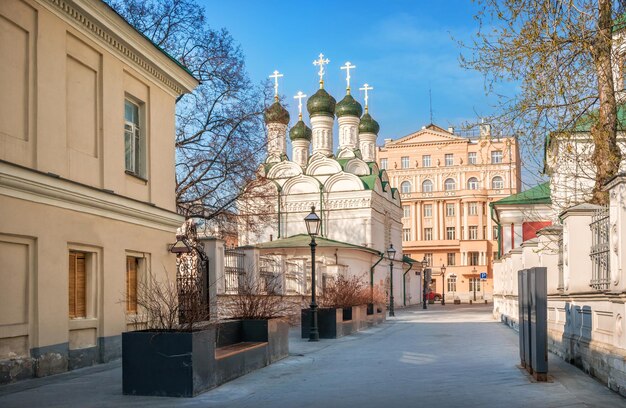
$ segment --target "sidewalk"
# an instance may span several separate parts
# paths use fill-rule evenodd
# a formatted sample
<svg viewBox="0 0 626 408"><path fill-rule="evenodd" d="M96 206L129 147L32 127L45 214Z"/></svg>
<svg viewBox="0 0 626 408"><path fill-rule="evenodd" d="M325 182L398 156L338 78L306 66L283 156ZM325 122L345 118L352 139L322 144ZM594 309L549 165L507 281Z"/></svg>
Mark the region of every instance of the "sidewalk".
<svg viewBox="0 0 626 408"><path fill-rule="evenodd" d="M240 378L192 399L123 396L121 392L121 363L116 362L58 375L0 387L0 408L33 406L50 407L222 407L431 407L626 407L626 400L574 367L550 354L550 383L537 383L518 366L517 333L491 318L491 305L429 305L429 309L413 308L396 310L396 316L382 325L348 337L311 343L299 338L297 329L292 330L290 341L290 357L270 366Z"/></svg>

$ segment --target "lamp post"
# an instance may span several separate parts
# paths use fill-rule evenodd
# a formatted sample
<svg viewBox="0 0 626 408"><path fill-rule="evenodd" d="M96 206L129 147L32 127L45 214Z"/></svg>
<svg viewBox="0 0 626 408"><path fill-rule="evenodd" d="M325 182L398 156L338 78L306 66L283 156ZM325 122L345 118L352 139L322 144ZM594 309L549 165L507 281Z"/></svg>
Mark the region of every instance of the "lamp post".
<svg viewBox="0 0 626 408"><path fill-rule="evenodd" d="M427 275L426 271L428 264L428 262L425 254L424 257L421 263L422 263L423 284L423 309L427 309Z"/></svg>
<svg viewBox="0 0 626 408"><path fill-rule="evenodd" d="M472 276L473 282L473 297L474 303L476 300L476 276L475 276L477 272L476 268L474 267L472 271L473 277Z"/></svg>
<svg viewBox="0 0 626 408"><path fill-rule="evenodd" d="M393 247L393 244L391 244L387 251L389 262L390 260L390 292L389 303L390 301L389 308L389 317L395 317L394 308L393 284L393 260L395 259L396 251Z"/></svg>
<svg viewBox="0 0 626 408"><path fill-rule="evenodd" d="M441 268L442 282L442 294L441 305L444 306L445 306L445 290L446 292L445 283L445 274L446 268L445 264L442 264Z"/></svg>
<svg viewBox="0 0 626 408"><path fill-rule="evenodd" d="M310 235L311 239L310 245L311 249L311 274L312 280L310 312L311 310L311 323L309 341L319 341L318 321L317 317L316 290L315 263L315 250L316 246L315 237L318 235L321 223L320 219L315 212L315 206L311 206L311 213L304 218L308 234Z"/></svg>

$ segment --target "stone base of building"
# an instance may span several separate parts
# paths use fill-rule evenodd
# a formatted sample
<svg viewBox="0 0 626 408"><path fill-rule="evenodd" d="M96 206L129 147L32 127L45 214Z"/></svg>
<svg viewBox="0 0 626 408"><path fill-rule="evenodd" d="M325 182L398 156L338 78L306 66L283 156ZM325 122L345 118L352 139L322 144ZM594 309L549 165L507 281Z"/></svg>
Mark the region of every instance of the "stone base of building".
<svg viewBox="0 0 626 408"><path fill-rule="evenodd" d="M64 343L31 349L29 357L23 356L4 360L0 360L0 385L14 382L30 378L43 377L107 362L121 358L121 336L102 337L98 339L98 346L79 349L69 349L69 343Z"/></svg>

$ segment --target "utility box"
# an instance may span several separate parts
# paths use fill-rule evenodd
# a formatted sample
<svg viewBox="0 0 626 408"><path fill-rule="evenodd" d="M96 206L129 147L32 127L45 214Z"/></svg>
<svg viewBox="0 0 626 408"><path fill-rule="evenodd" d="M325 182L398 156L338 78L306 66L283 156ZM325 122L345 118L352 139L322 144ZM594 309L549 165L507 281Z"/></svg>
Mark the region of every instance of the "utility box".
<svg viewBox="0 0 626 408"><path fill-rule="evenodd" d="M534 377L537 381L547 381L548 365L547 330L547 270L544 266L518 271L519 332L519 341L521 366L526 368Z"/></svg>

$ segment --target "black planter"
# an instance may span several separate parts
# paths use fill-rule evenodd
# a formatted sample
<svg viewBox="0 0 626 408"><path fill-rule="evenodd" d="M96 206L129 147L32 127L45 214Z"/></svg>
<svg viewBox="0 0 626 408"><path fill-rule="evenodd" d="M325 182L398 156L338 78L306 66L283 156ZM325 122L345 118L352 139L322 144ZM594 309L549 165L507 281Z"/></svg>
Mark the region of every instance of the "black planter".
<svg viewBox="0 0 626 408"><path fill-rule="evenodd" d="M134 395L185 397L192 397L217 385L215 380L216 368L214 357L215 329L209 329L194 332L160 331L138 331L122 333L122 357L123 393Z"/></svg>

